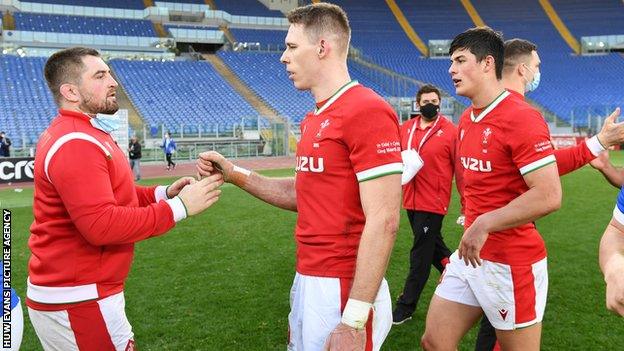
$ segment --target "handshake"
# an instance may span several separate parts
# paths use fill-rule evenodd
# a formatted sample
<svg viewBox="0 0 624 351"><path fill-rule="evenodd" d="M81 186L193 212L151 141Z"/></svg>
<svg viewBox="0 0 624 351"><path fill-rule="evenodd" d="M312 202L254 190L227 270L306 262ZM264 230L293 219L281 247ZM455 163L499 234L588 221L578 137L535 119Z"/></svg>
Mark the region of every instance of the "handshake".
<svg viewBox="0 0 624 351"><path fill-rule="evenodd" d="M221 191L219 188L225 181L243 187L250 173L248 170L235 166L221 155L213 151L209 151L200 154L196 164L197 172L196 178L190 177L182 177L166 188L166 194L167 198L171 199L177 196L181 201L184 206L187 216L199 214L218 201Z"/></svg>

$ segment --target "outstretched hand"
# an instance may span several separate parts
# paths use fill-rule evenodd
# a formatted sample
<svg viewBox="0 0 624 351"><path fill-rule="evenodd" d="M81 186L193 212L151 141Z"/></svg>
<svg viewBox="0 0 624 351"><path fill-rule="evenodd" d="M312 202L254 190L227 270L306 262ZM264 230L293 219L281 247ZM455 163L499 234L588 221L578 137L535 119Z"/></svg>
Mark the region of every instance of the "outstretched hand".
<svg viewBox="0 0 624 351"><path fill-rule="evenodd" d="M195 182L186 186L179 192L178 196L186 208L187 216L191 216L202 212L216 202L219 198L221 191L217 189L223 184L223 180L221 174L215 174Z"/></svg>
<svg viewBox="0 0 624 351"><path fill-rule="evenodd" d="M606 118L604 122L601 130L597 136L600 142L604 147L608 148L608 147L624 143L624 122L617 123L617 119L620 114L620 108L618 107Z"/></svg>
<svg viewBox="0 0 624 351"><path fill-rule="evenodd" d="M190 177L182 177L174 182L174 183L167 187L167 198L171 199L172 198L178 195L183 188L187 185L192 184L197 181L194 178Z"/></svg>

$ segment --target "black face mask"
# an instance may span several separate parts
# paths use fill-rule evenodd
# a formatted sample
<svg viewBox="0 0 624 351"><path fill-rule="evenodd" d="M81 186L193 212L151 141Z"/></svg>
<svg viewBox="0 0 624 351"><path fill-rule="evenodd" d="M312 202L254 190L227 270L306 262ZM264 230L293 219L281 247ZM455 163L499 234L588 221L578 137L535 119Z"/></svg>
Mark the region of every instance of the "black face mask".
<svg viewBox="0 0 624 351"><path fill-rule="evenodd" d="M438 114L439 109L439 105L436 105L432 103L428 103L420 107L420 112L423 117L428 120L435 118Z"/></svg>

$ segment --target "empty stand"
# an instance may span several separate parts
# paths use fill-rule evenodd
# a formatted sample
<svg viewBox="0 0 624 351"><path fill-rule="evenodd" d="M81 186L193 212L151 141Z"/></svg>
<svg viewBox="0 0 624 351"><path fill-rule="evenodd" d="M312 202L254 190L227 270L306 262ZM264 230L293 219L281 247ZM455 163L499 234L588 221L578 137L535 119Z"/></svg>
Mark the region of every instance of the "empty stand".
<svg viewBox="0 0 624 351"><path fill-rule="evenodd" d="M39 134L44 130L52 119L56 115L57 109L52 96L47 87L43 74L43 69L46 58L21 58L17 56L0 55L0 129L6 131L13 142L13 147L20 148L24 139L27 144L34 144L38 139Z"/></svg>
<svg viewBox="0 0 624 351"><path fill-rule="evenodd" d="M22 2L39 3L62 5L93 7L117 8L128 9L136 9L140 10L145 8L143 0L128 0L120 1L98 0L48 0L26 1L22 0Z"/></svg>
<svg viewBox="0 0 624 351"><path fill-rule="evenodd" d="M620 34L624 34L624 3L620 0L595 0L591 1L577 0L550 0L551 3L562 20L576 37Z"/></svg>
<svg viewBox="0 0 624 351"><path fill-rule="evenodd" d="M259 43L267 45L275 46L279 46L283 47L285 45L284 42L287 32L286 30L266 30L244 29L231 28L230 30L234 36L237 42L248 43Z"/></svg>
<svg viewBox="0 0 624 351"><path fill-rule="evenodd" d="M280 11L270 10L265 6L257 0L238 0L234 1L230 0L214 0L217 10L225 11L232 15L256 16L267 17L283 17L283 15Z"/></svg>
<svg viewBox="0 0 624 351"><path fill-rule="evenodd" d="M122 36L153 37L157 37L152 22L148 20L122 19L90 17L59 15L36 14L32 13L16 12L14 14L16 30L25 31L88 34Z"/></svg>
<svg viewBox="0 0 624 351"><path fill-rule="evenodd" d="M221 132L233 130L233 124L240 124L243 117L247 117L250 122L258 116L254 109L223 80L208 63L192 61L160 62L152 61L148 62L120 60L111 60L110 64L131 100L146 122L152 126L164 125L169 130L174 133L198 133L200 129L204 133L214 133L217 129Z"/></svg>

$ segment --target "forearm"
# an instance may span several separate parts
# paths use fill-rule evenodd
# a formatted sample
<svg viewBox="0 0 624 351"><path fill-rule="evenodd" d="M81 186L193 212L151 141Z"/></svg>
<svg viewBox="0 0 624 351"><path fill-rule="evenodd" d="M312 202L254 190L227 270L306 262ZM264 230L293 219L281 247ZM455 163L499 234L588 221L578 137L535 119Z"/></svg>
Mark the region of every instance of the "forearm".
<svg viewBox="0 0 624 351"><path fill-rule="evenodd" d="M600 267L604 275L606 281L611 275L618 274L624 274L624 233L612 222L607 227L601 239L599 251L599 261Z"/></svg>
<svg viewBox="0 0 624 351"><path fill-rule="evenodd" d="M560 188L558 194L555 190L548 189L545 191L539 188L532 188L503 207L483 214L476 219L483 222L488 232L494 232L512 228L532 222L558 209L560 205Z"/></svg>
<svg viewBox="0 0 624 351"><path fill-rule="evenodd" d="M596 137L594 137L585 142L584 142L574 147L554 150L554 153L557 164L557 168L560 176L565 175L582 167L597 157L598 153L604 151L601 146Z"/></svg>
<svg viewBox="0 0 624 351"><path fill-rule="evenodd" d="M373 303L378 293L379 287L386 270L395 240L398 223L398 212L395 216L390 216L367 221L364 230L362 234L357 256L355 276L350 295L351 298L361 301Z"/></svg>
<svg viewBox="0 0 624 351"><path fill-rule="evenodd" d="M254 172L251 172L242 188L244 190L261 200L280 208L297 212L295 181L294 177L284 178L274 178L266 177Z"/></svg>
<svg viewBox="0 0 624 351"><path fill-rule="evenodd" d="M139 206L142 207L147 206L152 203L156 202L162 199L164 200L168 199L165 193L166 186L163 186L164 189L160 191L161 195L161 198L156 198L157 188L156 186L145 186L135 185L135 189L139 202Z"/></svg>
<svg viewBox="0 0 624 351"><path fill-rule="evenodd" d="M624 170L620 169L616 169L611 163L607 162L605 166L599 170L604 177L610 184L619 189L624 185Z"/></svg>

